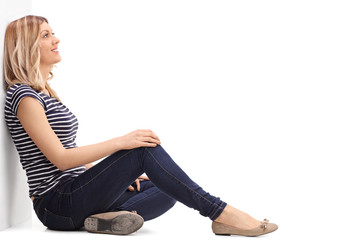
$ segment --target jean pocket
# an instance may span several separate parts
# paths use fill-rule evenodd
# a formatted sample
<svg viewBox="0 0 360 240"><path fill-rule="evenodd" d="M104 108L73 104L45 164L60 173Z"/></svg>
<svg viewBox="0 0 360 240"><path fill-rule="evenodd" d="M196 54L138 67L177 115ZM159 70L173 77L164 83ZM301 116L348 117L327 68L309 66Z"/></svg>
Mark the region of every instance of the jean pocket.
<svg viewBox="0 0 360 240"><path fill-rule="evenodd" d="M72 217L66 217L55 214L45 208L44 219L43 224L50 229L55 230L74 230L75 228L74 224L71 218Z"/></svg>

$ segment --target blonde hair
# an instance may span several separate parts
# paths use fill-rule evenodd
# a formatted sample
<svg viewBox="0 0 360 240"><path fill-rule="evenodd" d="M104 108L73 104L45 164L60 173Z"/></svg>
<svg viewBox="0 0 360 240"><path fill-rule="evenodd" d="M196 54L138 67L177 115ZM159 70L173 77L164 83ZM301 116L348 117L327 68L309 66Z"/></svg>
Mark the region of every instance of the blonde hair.
<svg viewBox="0 0 360 240"><path fill-rule="evenodd" d="M4 60L3 64L4 68L4 75L7 89L13 85L19 83L28 85L36 90L42 91L47 90L52 97L59 99L55 92L49 85L48 80L53 79L53 74L50 70L50 76L45 81L45 90L43 84L43 80L40 71L40 47L39 43L40 25L44 22L49 22L46 18L38 16L29 15L12 22L8 25L5 33Z"/></svg>

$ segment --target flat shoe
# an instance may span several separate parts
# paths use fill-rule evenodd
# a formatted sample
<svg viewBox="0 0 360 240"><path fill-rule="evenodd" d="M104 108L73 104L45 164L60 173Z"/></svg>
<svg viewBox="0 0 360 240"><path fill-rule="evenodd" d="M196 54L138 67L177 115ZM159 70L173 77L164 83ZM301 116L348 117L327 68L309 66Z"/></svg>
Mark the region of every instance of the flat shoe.
<svg viewBox="0 0 360 240"><path fill-rule="evenodd" d="M245 230L231 226L226 224L220 223L213 221L212 224L212 231L217 235L226 235L230 236L231 235L252 236L257 236L262 235L273 232L274 231L278 229L277 225L273 223L269 223L268 219L264 219L258 227L252 229L246 230Z"/></svg>
<svg viewBox="0 0 360 240"><path fill-rule="evenodd" d="M109 212L92 215L85 219L84 224L85 229L90 232L97 233L102 233L122 235L127 235L137 231L143 226L144 220L142 217L134 212L122 211L117 212Z"/></svg>

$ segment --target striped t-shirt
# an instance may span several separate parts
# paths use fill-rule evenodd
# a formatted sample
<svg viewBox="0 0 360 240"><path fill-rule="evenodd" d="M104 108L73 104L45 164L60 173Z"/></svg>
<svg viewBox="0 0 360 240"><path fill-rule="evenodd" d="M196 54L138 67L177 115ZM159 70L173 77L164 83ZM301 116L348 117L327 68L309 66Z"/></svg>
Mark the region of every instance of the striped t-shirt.
<svg viewBox="0 0 360 240"><path fill-rule="evenodd" d="M68 108L56 99L36 90L25 84L15 84L10 87L6 94L5 109L5 120L19 155L21 164L26 173L28 181L30 197L35 196L41 196L57 185L60 181L70 177L76 177L85 171L85 167L83 166L62 171L49 161L46 157L38 148L26 132L17 117L17 112L19 104L24 97L31 97L37 100L43 107L47 118L50 125L62 144L64 148L68 149L77 147L75 141L78 126L78 122L76 116L70 112Z"/></svg>

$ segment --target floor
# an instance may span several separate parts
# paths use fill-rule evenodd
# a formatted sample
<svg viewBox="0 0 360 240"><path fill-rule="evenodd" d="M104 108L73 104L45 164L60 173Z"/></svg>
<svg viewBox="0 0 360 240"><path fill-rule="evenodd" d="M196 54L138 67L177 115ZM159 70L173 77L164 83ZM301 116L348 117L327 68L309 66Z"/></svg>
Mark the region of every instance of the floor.
<svg viewBox="0 0 360 240"><path fill-rule="evenodd" d="M171 210L159 218L146 222L142 228L137 232L131 235L123 236L89 233L85 231L56 231L50 230L43 226L39 220L33 215L32 220L17 225L0 232L0 240L21 239L17 237L22 237L27 240L61 240L76 240L80 239L93 240L102 240L120 238L133 238L150 240L153 239L159 240L164 239L168 240L170 235L172 240L189 238L194 239L219 240L232 238L245 239L250 238L235 236L217 236L212 233L210 220L201 216L195 211L177 203ZM283 206L281 211L265 212L266 216L276 217L275 218L269 218L279 225L279 229L275 232L267 235L261 236L257 238L264 239L288 240L321 239L359 239L358 224L358 215L354 206L357 206L349 202L349 205L342 205L336 208L326 207L327 211L322 211L311 208L287 208ZM254 209L255 216L261 215L265 208L261 206L262 212L258 213ZM280 209L280 206L275 206L274 209Z"/></svg>
<svg viewBox="0 0 360 240"><path fill-rule="evenodd" d="M218 240L230 238L225 236L217 236L212 233L211 228L211 221L201 216L196 212L177 203L172 210L157 219L151 221L145 222L144 226L136 233L126 236L121 236L89 233L85 231L74 231L70 232L54 231L50 230L43 226L39 220L34 216L32 217L32 221L28 221L0 232L0 239L18 239L18 237L26 237L26 239L48 240L49 239L55 240L59 239L63 240L80 239L86 238L87 240L98 239L113 239L117 237L128 237L142 239L169 239L169 235L173 239L185 239L191 237L191 239L216 239ZM282 234L282 230L260 238L273 239L279 239Z"/></svg>

